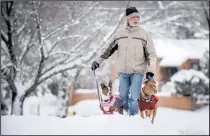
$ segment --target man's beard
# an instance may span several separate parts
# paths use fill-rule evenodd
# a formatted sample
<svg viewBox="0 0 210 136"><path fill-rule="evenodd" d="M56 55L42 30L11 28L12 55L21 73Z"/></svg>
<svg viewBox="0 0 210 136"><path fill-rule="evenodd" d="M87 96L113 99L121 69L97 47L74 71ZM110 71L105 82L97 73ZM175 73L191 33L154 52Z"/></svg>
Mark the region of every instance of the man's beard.
<svg viewBox="0 0 210 136"><path fill-rule="evenodd" d="M139 25L139 23L135 23L129 22L129 25L133 27L138 27Z"/></svg>

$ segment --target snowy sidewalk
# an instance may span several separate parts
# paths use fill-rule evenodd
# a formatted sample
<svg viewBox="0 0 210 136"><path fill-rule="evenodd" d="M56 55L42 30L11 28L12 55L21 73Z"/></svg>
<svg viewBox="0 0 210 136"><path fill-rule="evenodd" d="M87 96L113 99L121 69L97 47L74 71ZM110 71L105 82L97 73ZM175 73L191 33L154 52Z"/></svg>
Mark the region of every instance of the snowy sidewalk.
<svg viewBox="0 0 210 136"><path fill-rule="evenodd" d="M119 115L107 116L109 115L96 115L88 117L77 116L64 118L64 119L59 118L50 116L1 116L1 131L3 135L11 135L15 134L20 135L47 135L66 135L79 134L83 135L96 134L108 134L135 135L133 134L142 135L164 135L168 134L175 135L209 135L209 107L204 108L196 111L195 112L178 110L160 107L157 112L155 123L151 124L149 120L144 120L137 116L131 117Z"/></svg>

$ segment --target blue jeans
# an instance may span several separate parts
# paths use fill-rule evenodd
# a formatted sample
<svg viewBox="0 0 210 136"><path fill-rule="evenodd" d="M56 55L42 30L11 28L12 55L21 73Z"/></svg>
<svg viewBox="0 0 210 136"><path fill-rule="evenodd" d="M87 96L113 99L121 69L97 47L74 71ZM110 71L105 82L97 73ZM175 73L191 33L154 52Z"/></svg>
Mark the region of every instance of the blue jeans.
<svg viewBox="0 0 210 136"><path fill-rule="evenodd" d="M118 76L120 84L119 87L119 92L123 102L123 109L127 111L130 116L133 115L135 115L139 113L138 105L138 101L137 101L140 95L141 89L142 84L143 76L142 74L138 73L131 74L119 73L119 76Z"/></svg>

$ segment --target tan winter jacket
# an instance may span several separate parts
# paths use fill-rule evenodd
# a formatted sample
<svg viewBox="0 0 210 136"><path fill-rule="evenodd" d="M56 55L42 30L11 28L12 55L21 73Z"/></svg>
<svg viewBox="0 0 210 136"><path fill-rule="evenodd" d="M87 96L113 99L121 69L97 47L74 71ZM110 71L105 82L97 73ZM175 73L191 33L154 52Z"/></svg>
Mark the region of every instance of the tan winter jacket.
<svg viewBox="0 0 210 136"><path fill-rule="evenodd" d="M146 72L150 72L154 73L156 62L156 51L153 42L149 33L141 27L131 27L127 25L118 30L115 34L114 38L109 45L109 46L96 62L100 65L103 61L109 57L116 51L117 51L117 72L130 74L133 73L140 73L144 75Z"/></svg>

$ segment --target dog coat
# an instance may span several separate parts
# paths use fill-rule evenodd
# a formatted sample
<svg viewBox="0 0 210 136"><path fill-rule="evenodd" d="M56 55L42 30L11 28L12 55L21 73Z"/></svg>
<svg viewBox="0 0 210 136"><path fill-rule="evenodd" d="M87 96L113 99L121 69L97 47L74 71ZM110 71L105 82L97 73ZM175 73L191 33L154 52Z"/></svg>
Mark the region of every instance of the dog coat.
<svg viewBox="0 0 210 136"><path fill-rule="evenodd" d="M159 99L156 95L152 95L150 99L146 99L142 98L142 95L140 95L140 101L139 99L138 104L140 111L145 111L143 110L149 109L150 110L155 108L155 105Z"/></svg>
<svg viewBox="0 0 210 136"><path fill-rule="evenodd" d="M110 101L106 102L102 102L101 105L106 112L108 112L111 106L120 107L122 104L120 96L118 95L113 94L110 99L112 99Z"/></svg>

